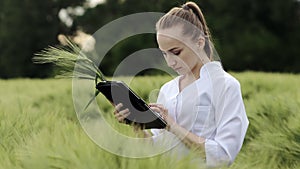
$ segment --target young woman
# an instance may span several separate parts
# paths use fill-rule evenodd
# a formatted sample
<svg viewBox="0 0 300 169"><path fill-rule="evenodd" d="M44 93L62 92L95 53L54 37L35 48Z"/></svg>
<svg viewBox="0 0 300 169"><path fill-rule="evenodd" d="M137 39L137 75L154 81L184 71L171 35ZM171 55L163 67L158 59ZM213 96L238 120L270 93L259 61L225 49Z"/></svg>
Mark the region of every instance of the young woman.
<svg viewBox="0 0 300 169"><path fill-rule="evenodd" d="M160 91L158 98L157 103L149 105L153 110L160 113L166 121L168 125L166 129L151 129L154 140L159 140L158 137L170 139L171 148L178 149L180 153L184 152L188 153L192 149L203 153L198 157L205 160L208 166L224 165L228 165L232 163L240 150L242 146L246 131L249 123L246 114L241 94L240 84L236 79L224 71L219 61L217 61L216 54L211 40L211 36L204 17L199 7L194 2L187 2L181 7L176 7L172 9L159 20L156 25L158 45L163 54L168 65L180 75L163 85ZM120 122L130 113L127 109L121 110L122 105L120 104L115 107L118 112L114 114Z"/></svg>

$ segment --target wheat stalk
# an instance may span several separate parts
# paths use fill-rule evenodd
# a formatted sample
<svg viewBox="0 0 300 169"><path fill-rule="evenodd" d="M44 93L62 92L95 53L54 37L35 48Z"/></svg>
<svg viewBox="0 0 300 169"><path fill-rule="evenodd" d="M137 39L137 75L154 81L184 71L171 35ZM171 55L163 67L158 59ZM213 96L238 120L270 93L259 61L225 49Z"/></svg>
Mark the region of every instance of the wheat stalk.
<svg viewBox="0 0 300 169"><path fill-rule="evenodd" d="M33 58L33 62L39 64L51 63L55 65L60 69L60 73L55 77L62 78L74 78L91 80L95 80L95 86L99 81L106 81L105 77L98 67L85 53L83 53L79 47L69 40L67 40L67 46L63 47L55 47L51 46L43 50L39 53L35 54ZM89 106L99 93L97 89L94 95L88 103L85 109Z"/></svg>

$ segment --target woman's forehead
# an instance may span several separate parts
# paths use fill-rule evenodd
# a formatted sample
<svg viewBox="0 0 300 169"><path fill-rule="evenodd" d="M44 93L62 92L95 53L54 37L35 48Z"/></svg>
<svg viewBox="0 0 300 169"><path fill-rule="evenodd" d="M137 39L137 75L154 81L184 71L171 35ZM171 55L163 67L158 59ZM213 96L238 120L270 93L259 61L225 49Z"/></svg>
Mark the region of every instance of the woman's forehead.
<svg viewBox="0 0 300 169"><path fill-rule="evenodd" d="M173 26L175 27L159 30L157 32L157 40L159 47L163 50L173 46L187 46L191 45L191 38L183 35L182 32L182 27L180 26Z"/></svg>
<svg viewBox="0 0 300 169"><path fill-rule="evenodd" d="M168 37L176 39L181 39L182 37L182 30L183 32L182 26L174 26L169 28L163 29L161 29L157 30L157 35L167 36Z"/></svg>
<svg viewBox="0 0 300 169"><path fill-rule="evenodd" d="M170 50L168 49L176 46L181 46L183 45L180 41L176 39L162 34L158 34L157 37L157 41L160 49L163 50Z"/></svg>

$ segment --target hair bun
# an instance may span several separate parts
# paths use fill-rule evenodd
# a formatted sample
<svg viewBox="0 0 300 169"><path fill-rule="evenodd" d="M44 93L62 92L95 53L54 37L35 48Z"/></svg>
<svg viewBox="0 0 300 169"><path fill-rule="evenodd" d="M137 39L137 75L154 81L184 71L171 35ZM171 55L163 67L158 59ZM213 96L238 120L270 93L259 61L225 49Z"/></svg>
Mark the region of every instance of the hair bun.
<svg viewBox="0 0 300 169"><path fill-rule="evenodd" d="M191 8L187 5L189 4L184 4L183 6L182 4L182 9L186 10L190 10Z"/></svg>

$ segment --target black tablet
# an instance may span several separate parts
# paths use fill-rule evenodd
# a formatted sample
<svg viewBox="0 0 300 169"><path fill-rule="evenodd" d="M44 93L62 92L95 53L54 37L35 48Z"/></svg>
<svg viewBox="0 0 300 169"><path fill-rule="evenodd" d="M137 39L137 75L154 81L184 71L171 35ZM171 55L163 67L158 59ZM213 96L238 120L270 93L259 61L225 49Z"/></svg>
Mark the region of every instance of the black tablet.
<svg viewBox="0 0 300 169"><path fill-rule="evenodd" d="M96 87L113 105L117 105L118 103L122 103L123 105L122 109L123 108L128 108L130 112L129 116L126 117L125 121L128 125L129 124L135 123L133 124L138 125L144 129L157 128L161 129L166 127L166 123L163 119L159 113L155 112L149 108L149 107L145 102L145 101L138 96L124 83L120 81L103 81L98 83Z"/></svg>

